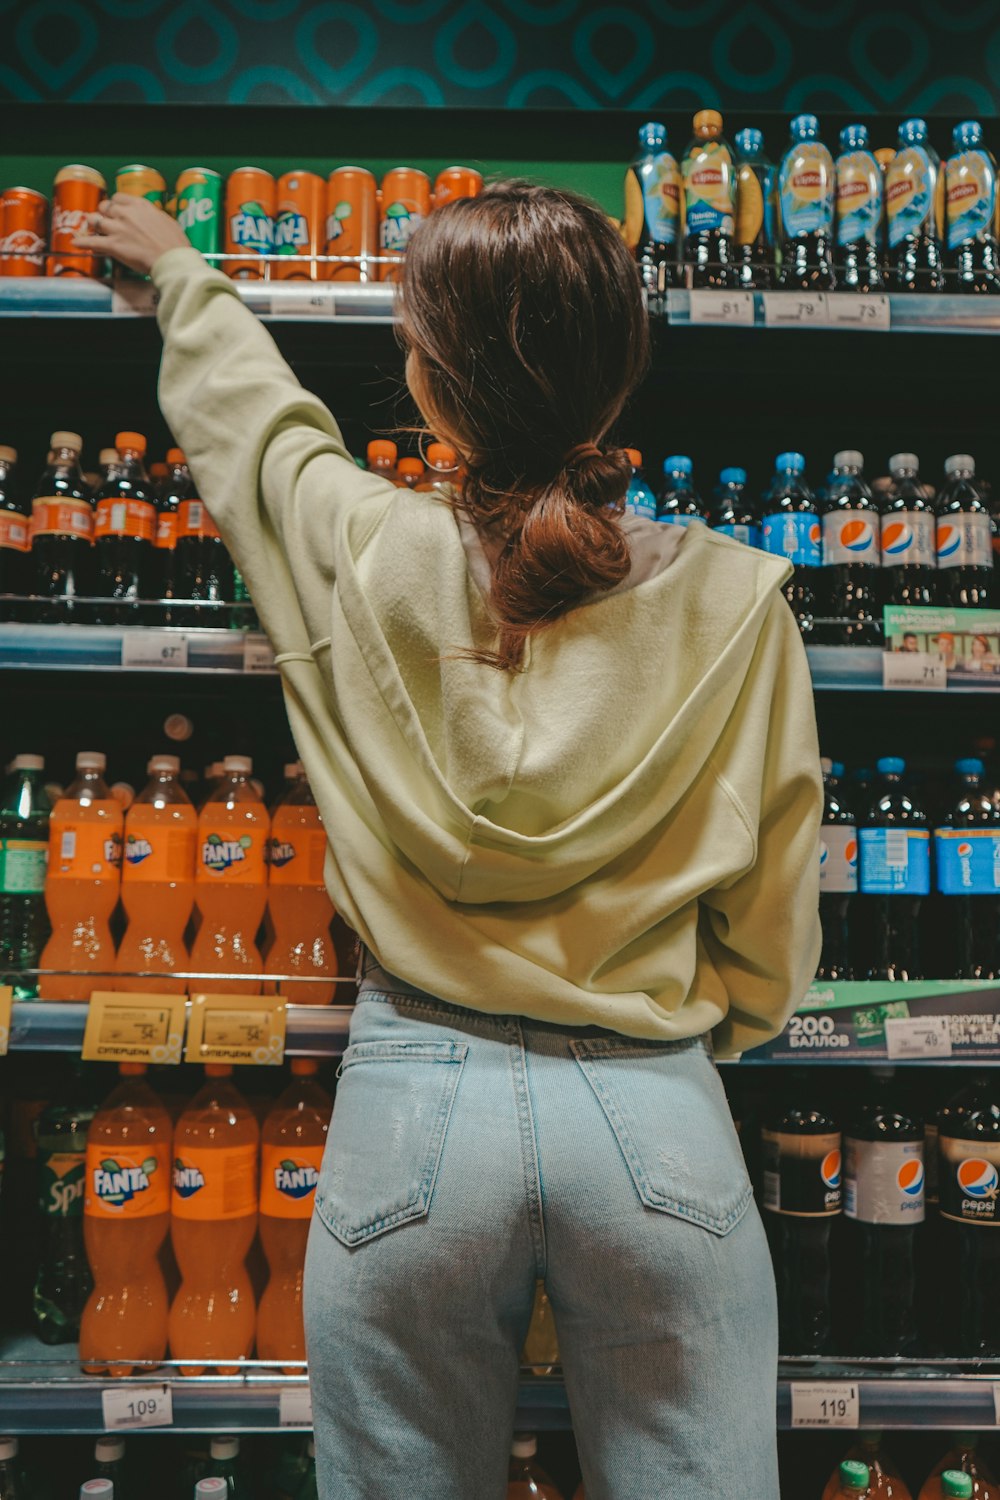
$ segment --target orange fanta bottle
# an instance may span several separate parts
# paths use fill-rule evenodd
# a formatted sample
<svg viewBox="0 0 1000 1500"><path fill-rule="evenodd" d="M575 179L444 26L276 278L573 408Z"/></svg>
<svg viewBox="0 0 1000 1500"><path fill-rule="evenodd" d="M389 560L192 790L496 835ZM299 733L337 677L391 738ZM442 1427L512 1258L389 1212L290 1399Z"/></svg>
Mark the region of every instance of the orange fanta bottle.
<svg viewBox="0 0 1000 1500"><path fill-rule="evenodd" d="M120 1063L121 1082L96 1113L88 1131L84 1207L84 1241L95 1284L81 1317L80 1362L90 1372L127 1376L138 1361L162 1361L167 1349L167 1294L158 1256L169 1226L171 1146L172 1126L167 1112L145 1079L146 1064Z"/></svg>
<svg viewBox="0 0 1000 1500"><path fill-rule="evenodd" d="M206 1084L182 1113L175 1130L171 1226L172 1243L182 1280L170 1310L169 1339L172 1356L181 1361L184 1375L198 1375L208 1366L222 1373L236 1373L236 1362L252 1354L256 1309L245 1260L257 1230L259 1128L250 1107L231 1081L232 1069L229 1064L206 1064Z"/></svg>
<svg viewBox="0 0 1000 1500"><path fill-rule="evenodd" d="M316 1081L319 1064L314 1058L296 1058L291 1061L292 1082L274 1104L265 1121L261 1138L260 1233L271 1276L260 1302L257 1321L257 1355L264 1360L304 1361L306 1356L302 1295L306 1243L332 1108L332 1100Z"/></svg>
<svg viewBox="0 0 1000 1500"><path fill-rule="evenodd" d="M326 976L335 979L339 967L329 929L335 911L324 884L323 870L327 844L326 834L301 763L295 763L295 776L273 813L268 858L268 908L274 936L267 956L267 972L316 979ZM267 987L300 1004L329 1004L334 997L334 984L301 984L285 981Z"/></svg>
<svg viewBox="0 0 1000 1500"><path fill-rule="evenodd" d="M188 965L184 933L193 902L197 815L179 781L180 762L176 756L158 755L148 762L150 781L128 809L124 826L124 854L122 872L122 900L129 924L117 954L117 968L121 974L146 971L154 977L121 979L121 988L133 991L184 993L186 982L165 977Z"/></svg>
<svg viewBox="0 0 1000 1500"><path fill-rule="evenodd" d="M45 897L52 933L41 955L40 968L82 972L43 976L39 984L39 997L45 1000L89 1000L92 990L114 988L115 953L108 922L118 900L122 849L123 811L103 780L107 757L98 752L81 752L76 758L77 778L54 806L49 825L49 852Z"/></svg>
<svg viewBox="0 0 1000 1500"><path fill-rule="evenodd" d="M248 757L232 756L224 758L222 779L206 800L199 815L196 858L195 895L201 922L191 950L191 971L226 974L262 972L262 959L256 944L256 934L264 914L267 893L265 859L270 820L266 808L251 783L252 762ZM259 991L260 985L252 980L211 981L211 988L218 992L249 993ZM205 987L192 980L192 989Z"/></svg>

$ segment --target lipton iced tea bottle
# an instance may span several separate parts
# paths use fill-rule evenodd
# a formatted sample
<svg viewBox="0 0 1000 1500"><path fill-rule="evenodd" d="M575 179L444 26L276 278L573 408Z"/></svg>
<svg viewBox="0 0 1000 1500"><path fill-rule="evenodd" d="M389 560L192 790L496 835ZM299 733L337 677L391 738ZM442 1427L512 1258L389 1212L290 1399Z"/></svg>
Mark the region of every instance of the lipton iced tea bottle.
<svg viewBox="0 0 1000 1500"><path fill-rule="evenodd" d="M881 168L869 148L867 127L861 124L845 126L840 135L841 150L836 163L836 212L837 272L839 284L849 290L868 292L882 290L881 236L883 195Z"/></svg>
<svg viewBox="0 0 1000 1500"><path fill-rule="evenodd" d="M255 938L264 914L267 893L265 856L270 822L267 810L251 784L252 762L248 757L227 756L223 763L223 778L205 801L199 815L195 883L195 898L201 922L191 950L191 971L227 974L262 973L262 961ZM252 993L259 988L253 980L212 981L213 990L234 993Z"/></svg>
<svg viewBox="0 0 1000 1500"><path fill-rule="evenodd" d="M735 140L738 161L736 225L734 239L740 286L745 289L767 289L774 285L776 197L776 169L764 152L762 131L755 128L745 128L737 133Z"/></svg>
<svg viewBox="0 0 1000 1500"><path fill-rule="evenodd" d="M722 134L722 116L716 110L702 110L695 114L693 121L694 135L682 161L684 197L684 257L689 286L733 288L738 285L738 273L733 261L733 236L735 231L736 173L731 147Z"/></svg>
<svg viewBox="0 0 1000 1500"><path fill-rule="evenodd" d="M129 1376L137 1362L162 1360L167 1348L167 1293L158 1256L169 1225L171 1143L172 1129L168 1113L145 1079L146 1064L119 1063L120 1082L95 1115L88 1131L84 1207L84 1240L95 1284L84 1310L80 1329L80 1360L87 1372Z"/></svg>
<svg viewBox="0 0 1000 1500"><path fill-rule="evenodd" d="M648 122L638 129L638 149L625 175L625 217L623 227L624 238L635 255L644 287L653 300L652 310L663 311L666 290L678 283L678 252L680 221L681 178L677 161L667 148L667 127L657 122Z"/></svg>
<svg viewBox="0 0 1000 1500"><path fill-rule="evenodd" d="M563 1500L562 1494L537 1461L537 1438L533 1435L518 1435L513 1440L508 1476L507 1500Z"/></svg>
<svg viewBox="0 0 1000 1500"><path fill-rule="evenodd" d="M93 554L93 506L79 463L82 441L78 434L59 430L50 436L50 458L36 488L32 502L31 527L31 558L34 592L48 602L40 606L37 619L49 622L86 620L90 617L78 599L92 595L94 583Z"/></svg>
<svg viewBox="0 0 1000 1500"><path fill-rule="evenodd" d="M158 755L148 761L149 782L128 809L125 819L122 877L122 902L129 922L117 955L117 970L123 975L145 970L151 978L122 978L123 990L183 994L186 982L168 977L174 971L188 967L184 933L192 909L198 817L179 781L180 761L176 756Z"/></svg>
<svg viewBox="0 0 1000 1500"><path fill-rule="evenodd" d="M781 162L778 179L782 245L782 266L778 284L781 289L816 291L833 289L835 283L832 256L834 228L836 177L832 155L820 140L818 120L813 114L802 114L791 121L791 142Z"/></svg>
<svg viewBox="0 0 1000 1500"><path fill-rule="evenodd" d="M337 958L329 932L334 910L322 878L328 839L301 763L296 763L296 776L274 811L268 857L268 907L274 935L267 957L266 972L317 979L326 976L332 979L337 976ZM297 1004L328 1004L334 998L334 984L298 984L284 980L272 987Z"/></svg>
<svg viewBox="0 0 1000 1500"><path fill-rule="evenodd" d="M984 143L982 125L976 121L965 121L955 127L953 134L953 152L946 162L946 189L947 245L958 292L1000 293L1000 252L996 238L997 172L996 161Z"/></svg>
<svg viewBox="0 0 1000 1500"><path fill-rule="evenodd" d="M123 816L121 804L112 796L103 778L107 758L98 752L81 752L76 758L77 778L53 807L49 826L49 853L45 896L52 934L41 955L40 968L75 972L40 977L39 994L42 1000L89 1000L92 990L114 988L115 952L108 923L119 896L122 850Z"/></svg>
<svg viewBox="0 0 1000 1500"><path fill-rule="evenodd" d="M260 1233L271 1276L259 1305L257 1321L257 1357L266 1360L303 1361L306 1357L302 1302L305 1249L333 1103L315 1079L320 1066L314 1058L294 1058L291 1063L292 1081L267 1114L262 1133L260 1193Z"/></svg>
<svg viewBox="0 0 1000 1500"><path fill-rule="evenodd" d="M110 602L98 605L96 618L100 624L142 624L138 601L150 599L153 593L157 514L152 485L144 467L146 437L134 432L119 432L115 438L120 461L96 493L95 536L94 548L97 576L95 592L103 600Z"/></svg>
<svg viewBox="0 0 1000 1500"><path fill-rule="evenodd" d="M206 1082L178 1120L174 1140L174 1166L171 1205L171 1238L182 1280L169 1314L169 1341L173 1357L184 1362L182 1373L197 1376L209 1365L223 1373L235 1373L234 1363L250 1356L254 1340L255 1311L252 1287L245 1262L257 1229L259 1128L252 1112L232 1081L232 1067L226 1064L206 1064Z"/></svg>
<svg viewBox="0 0 1000 1500"><path fill-rule="evenodd" d="M942 245L944 225L944 178L939 157L929 141L926 120L912 117L899 126L899 148L886 168L885 197L892 284L894 289L920 292L943 291L945 286Z"/></svg>
<svg viewBox="0 0 1000 1500"><path fill-rule="evenodd" d="M398 448L394 441L383 439L370 440L367 446L368 470L395 484L397 480L396 468Z"/></svg>

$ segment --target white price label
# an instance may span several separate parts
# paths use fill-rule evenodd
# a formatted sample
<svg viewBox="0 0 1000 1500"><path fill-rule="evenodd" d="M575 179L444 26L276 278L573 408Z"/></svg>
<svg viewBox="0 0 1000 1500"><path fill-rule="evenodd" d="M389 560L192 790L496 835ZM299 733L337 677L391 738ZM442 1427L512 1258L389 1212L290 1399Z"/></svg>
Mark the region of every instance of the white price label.
<svg viewBox="0 0 1000 1500"><path fill-rule="evenodd" d="M940 691L947 689L947 673L945 661L939 654L919 651L900 651L883 653L883 687L887 689Z"/></svg>
<svg viewBox="0 0 1000 1500"><path fill-rule="evenodd" d="M994 1382L992 1387L994 1404L994 1419L996 1424L1000 1426L1000 1383Z"/></svg>
<svg viewBox="0 0 1000 1500"><path fill-rule="evenodd" d="M890 326L890 303L888 295L876 294L835 293L827 298L827 308L830 323L836 327L876 330L887 330Z"/></svg>
<svg viewBox="0 0 1000 1500"><path fill-rule="evenodd" d="M767 327L813 326L827 326L829 322L826 293L787 292L763 293L765 323Z"/></svg>
<svg viewBox="0 0 1000 1500"><path fill-rule="evenodd" d="M929 1017L887 1018L885 1024L887 1052L889 1060L943 1058L952 1056L952 1040L948 1016L927 1016Z"/></svg>
<svg viewBox="0 0 1000 1500"><path fill-rule="evenodd" d="M807 1383L793 1382L791 1386L791 1424L793 1428L838 1428L857 1429L859 1425L859 1394L857 1384L824 1382L820 1383Z"/></svg>
<svg viewBox="0 0 1000 1500"><path fill-rule="evenodd" d="M300 1386L282 1390L279 1395L279 1424L285 1426L311 1428L313 1424L311 1398L311 1392L308 1386Z"/></svg>
<svg viewBox="0 0 1000 1500"><path fill-rule="evenodd" d="M334 314L334 292L332 287L323 288L310 281L290 282L280 291L272 284L270 296L271 317L282 316L304 318L316 316L331 318Z"/></svg>
<svg viewBox="0 0 1000 1500"><path fill-rule="evenodd" d="M135 280L115 279L112 289L112 313L116 315L139 316L155 316L161 294L149 279Z"/></svg>
<svg viewBox="0 0 1000 1500"><path fill-rule="evenodd" d="M247 637L244 642L243 665L244 671L249 673L264 672L271 672L275 670L275 658L273 649L266 637L253 635Z"/></svg>
<svg viewBox="0 0 1000 1500"><path fill-rule="evenodd" d="M692 325L717 324L728 324L734 326L754 326L754 308L753 293L745 291L725 293L706 290L693 290L689 294L690 321Z"/></svg>
<svg viewBox="0 0 1000 1500"><path fill-rule="evenodd" d="M108 1431L153 1427L171 1426L173 1422L171 1388L167 1385L123 1385L102 1390L103 1424Z"/></svg>
<svg viewBox="0 0 1000 1500"><path fill-rule="evenodd" d="M121 664L124 669L148 669L173 671L186 669L188 664L188 642L185 634L172 631L138 630L123 632Z"/></svg>

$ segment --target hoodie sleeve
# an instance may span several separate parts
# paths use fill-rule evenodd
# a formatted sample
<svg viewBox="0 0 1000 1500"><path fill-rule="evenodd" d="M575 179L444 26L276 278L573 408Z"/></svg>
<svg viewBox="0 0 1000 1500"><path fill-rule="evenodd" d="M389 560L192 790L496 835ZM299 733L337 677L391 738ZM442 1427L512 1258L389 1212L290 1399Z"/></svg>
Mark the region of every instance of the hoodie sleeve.
<svg viewBox="0 0 1000 1500"><path fill-rule="evenodd" d="M730 1010L712 1034L717 1057L733 1057L778 1035L805 994L815 974L821 947L819 915L819 839L823 794L812 687L806 655L794 618L780 595L772 605L760 641L757 668L748 681L738 737L716 772L754 837L756 856L750 869L702 897L702 936L708 953L730 997ZM754 746L763 746L763 756L753 755Z"/></svg>

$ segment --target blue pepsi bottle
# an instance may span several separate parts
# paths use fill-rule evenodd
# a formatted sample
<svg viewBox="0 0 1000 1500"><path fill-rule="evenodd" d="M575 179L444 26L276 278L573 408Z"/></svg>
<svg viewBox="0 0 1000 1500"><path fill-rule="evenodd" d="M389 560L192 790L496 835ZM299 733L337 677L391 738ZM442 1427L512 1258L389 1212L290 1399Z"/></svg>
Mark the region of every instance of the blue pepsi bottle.
<svg viewBox="0 0 1000 1500"><path fill-rule="evenodd" d="M919 920L922 901L930 892L930 838L926 815L903 786L905 760L886 756L876 766L881 785L859 831L859 888L868 910L869 951L866 978L905 982L920 978Z"/></svg>
<svg viewBox="0 0 1000 1500"><path fill-rule="evenodd" d="M692 474L693 467L691 459L685 456L675 455L663 460L664 485L657 504L656 519L661 522L684 525L697 524L707 524L708 512L693 485Z"/></svg>
<svg viewBox="0 0 1000 1500"><path fill-rule="evenodd" d="M984 785L985 767L981 759L971 758L956 761L955 770L961 782L960 796L943 825L933 831L937 890L946 899L946 926L953 945L956 978L983 980L1000 978L1000 808Z"/></svg>
<svg viewBox="0 0 1000 1500"><path fill-rule="evenodd" d="M647 519L656 520L656 499L642 472L642 453L635 449L626 449L632 470L625 501L625 513Z"/></svg>
<svg viewBox="0 0 1000 1500"><path fill-rule="evenodd" d="M719 480L709 512L709 524L712 529L753 547L760 547L760 530L756 510L747 492L747 474L745 469L738 467L728 467L720 472Z"/></svg>
<svg viewBox="0 0 1000 1500"><path fill-rule="evenodd" d="M804 480L805 460L801 453L789 452L777 455L773 479L761 502L761 543L764 551L786 558L794 567L793 575L782 588L804 638L814 639L816 617L821 613L819 591L822 559L821 528L817 503Z"/></svg>
<svg viewBox="0 0 1000 1500"><path fill-rule="evenodd" d="M844 450L835 455L833 476L827 488L822 518L824 602L832 622L824 630L826 643L840 645L881 645L881 564L879 507L862 476L863 456L855 450Z"/></svg>

